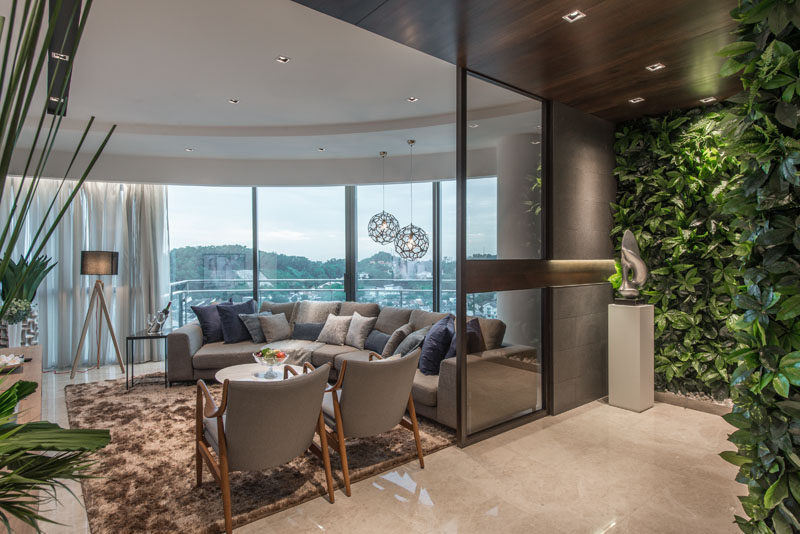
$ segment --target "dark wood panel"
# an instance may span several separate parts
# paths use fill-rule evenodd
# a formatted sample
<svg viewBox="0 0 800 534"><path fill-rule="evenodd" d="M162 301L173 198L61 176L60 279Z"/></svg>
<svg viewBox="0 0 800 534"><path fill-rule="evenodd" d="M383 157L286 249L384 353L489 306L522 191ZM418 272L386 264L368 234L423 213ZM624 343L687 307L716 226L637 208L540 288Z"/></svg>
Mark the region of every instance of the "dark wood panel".
<svg viewBox="0 0 800 534"><path fill-rule="evenodd" d="M722 60L714 52L734 39L735 24L728 13L737 5L736 0L636 0L584 0L579 5L567 4L560 0L436 0L386 0L376 7L376 0L353 0L343 3L314 0L296 0L301 3L341 19L358 22L359 26L404 44L548 99L552 99L613 121L618 121L677 108L700 105L699 99L709 96L723 98L739 91L738 79L721 79L717 73ZM571 24L560 17L578 6L588 17ZM651 74L644 67L658 61L668 67ZM634 97L644 97L646 102L634 105L627 101Z"/></svg>
<svg viewBox="0 0 800 534"><path fill-rule="evenodd" d="M465 293L473 293L493 291L505 291L569 285L598 283L607 281L607 278L615 272L614 260L467 260L464 272Z"/></svg>

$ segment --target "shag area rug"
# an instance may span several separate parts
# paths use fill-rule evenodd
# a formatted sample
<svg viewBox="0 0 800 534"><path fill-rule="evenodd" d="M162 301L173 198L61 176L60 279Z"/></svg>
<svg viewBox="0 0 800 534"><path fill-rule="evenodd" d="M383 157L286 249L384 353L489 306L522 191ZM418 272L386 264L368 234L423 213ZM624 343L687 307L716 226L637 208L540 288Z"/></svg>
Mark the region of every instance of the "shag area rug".
<svg viewBox="0 0 800 534"><path fill-rule="evenodd" d="M174 386L165 390L161 374L148 376L149 380L126 392L124 379L66 386L66 401L70 425L74 428L106 428L111 430L111 443L96 455L95 473L100 477L84 481L82 487L91 533L215 533L224 531L221 492L204 465L204 482L199 488L195 487L194 431L196 386ZM231 474L231 490L234 528L327 493L322 462L309 452L285 465L261 472L236 472ZM417 459L412 433L399 427L373 438L348 440L347 446L351 480L356 481ZM454 443L454 435L449 429L420 417L420 432L423 449L427 455ZM331 449L331 459L337 500L345 496L339 489L343 484L338 454ZM221 385L208 384L218 403L221 398Z"/></svg>

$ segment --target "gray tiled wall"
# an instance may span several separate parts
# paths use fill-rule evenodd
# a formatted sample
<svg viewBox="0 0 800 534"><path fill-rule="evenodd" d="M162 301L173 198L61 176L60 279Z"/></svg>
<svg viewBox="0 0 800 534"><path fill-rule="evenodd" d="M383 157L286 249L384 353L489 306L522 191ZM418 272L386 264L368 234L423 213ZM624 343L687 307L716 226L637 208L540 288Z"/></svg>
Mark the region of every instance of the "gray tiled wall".
<svg viewBox="0 0 800 534"><path fill-rule="evenodd" d="M605 259L613 257L613 249L609 234L612 224L609 204L616 197L616 181L613 175L614 159L613 147L614 135L613 124L564 105L553 103L553 200L552 205L553 237L552 250L554 259ZM603 284L557 287L552 290L553 413L560 413L604 396L607 392L607 307L613 298L610 284Z"/></svg>

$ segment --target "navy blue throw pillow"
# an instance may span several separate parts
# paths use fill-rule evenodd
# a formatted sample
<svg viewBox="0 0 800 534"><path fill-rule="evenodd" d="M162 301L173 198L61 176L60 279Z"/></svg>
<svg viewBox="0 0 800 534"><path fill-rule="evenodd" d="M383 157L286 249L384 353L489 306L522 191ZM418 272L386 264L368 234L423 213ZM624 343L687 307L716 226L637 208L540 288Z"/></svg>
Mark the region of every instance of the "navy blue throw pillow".
<svg viewBox="0 0 800 534"><path fill-rule="evenodd" d="M419 368L422 373L426 375L438 375L441 362L447 354L450 345L455 332L454 319L453 315L448 315L433 325L426 336L422 346L419 364Z"/></svg>
<svg viewBox="0 0 800 534"><path fill-rule="evenodd" d="M256 306L255 300L251 300L243 303L224 305L217 308L221 323L223 341L226 343L233 343L252 340L250 334L245 324L239 316L239 314L255 314Z"/></svg>
<svg viewBox="0 0 800 534"><path fill-rule="evenodd" d="M202 306L190 306L197 319L203 332L203 344L222 341L223 337L222 325L218 310L218 306L228 306L233 304L230 301L225 303Z"/></svg>
<svg viewBox="0 0 800 534"><path fill-rule="evenodd" d="M365 350L373 351L381 355L388 341L391 336L377 330L373 329L368 336L364 346Z"/></svg>
<svg viewBox="0 0 800 534"><path fill-rule="evenodd" d="M479 321L480 320L476 317L467 322L466 328L467 336L467 354L472 354L486 350L486 347ZM445 359L457 356L456 355L457 349L456 345L458 336L454 335L447 353Z"/></svg>
<svg viewBox="0 0 800 534"><path fill-rule="evenodd" d="M293 339L300 340L316 341L325 324L324 322L320 323L295 323L292 335Z"/></svg>

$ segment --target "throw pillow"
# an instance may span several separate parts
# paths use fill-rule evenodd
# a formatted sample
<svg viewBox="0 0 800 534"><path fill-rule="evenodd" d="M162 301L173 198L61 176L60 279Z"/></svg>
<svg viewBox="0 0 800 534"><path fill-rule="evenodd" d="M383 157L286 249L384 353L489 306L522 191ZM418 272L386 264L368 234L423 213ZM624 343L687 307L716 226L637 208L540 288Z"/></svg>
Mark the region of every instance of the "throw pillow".
<svg viewBox="0 0 800 534"><path fill-rule="evenodd" d="M259 316L259 320L266 342L269 343L289 338L291 334L291 328L284 312L276 315L265 315Z"/></svg>
<svg viewBox="0 0 800 534"><path fill-rule="evenodd" d="M329 314L322 330L316 341L333 345L343 345L345 341L352 317L353 316L337 316Z"/></svg>
<svg viewBox="0 0 800 534"><path fill-rule="evenodd" d="M413 331L412 324L408 323L399 327L392 332L381 353L382 357L390 356L398 352L397 350L401 344Z"/></svg>
<svg viewBox="0 0 800 534"><path fill-rule="evenodd" d="M478 317L468 320L466 327L467 337L467 354L473 354L485 351L486 347ZM445 359L456 356L457 349L456 345L457 341L457 335L454 335L449 348L445 357Z"/></svg>
<svg viewBox="0 0 800 534"><path fill-rule="evenodd" d="M263 316L272 315L272 313L267 311L268 312L264 312L249 314L239 314L239 318L241 319L248 331L251 339L255 343L265 343L266 339L260 325L259 316Z"/></svg>
<svg viewBox="0 0 800 534"><path fill-rule="evenodd" d="M395 354L405 355L417 348L421 346L425 338L432 326L429 325L410 334L400 343L394 351Z"/></svg>
<svg viewBox="0 0 800 534"><path fill-rule="evenodd" d="M231 301L219 304L214 304L202 306L191 306L191 308L197 318L203 333L203 344L222 341L223 337L222 325L217 306L223 306L232 305Z"/></svg>
<svg viewBox="0 0 800 534"><path fill-rule="evenodd" d="M368 336L365 342L364 349L372 351L381 355L391 335L378 331L377 329L373 329Z"/></svg>
<svg viewBox="0 0 800 534"><path fill-rule="evenodd" d="M323 321L319 323L296 323L294 326L292 337L297 340L301 340L316 341L325 324Z"/></svg>
<svg viewBox="0 0 800 534"><path fill-rule="evenodd" d="M450 346L455 330L453 316L448 315L435 323L427 334L423 343L419 363L419 368L422 373L426 375L438 375L441 362L446 355Z"/></svg>
<svg viewBox="0 0 800 534"><path fill-rule="evenodd" d="M354 311L345 339L345 344L356 348L362 350L365 348L365 344L367 337L377 321L377 317L365 317Z"/></svg>
<svg viewBox="0 0 800 534"><path fill-rule="evenodd" d="M240 313L248 314L255 313L256 307L256 301L252 300L242 303L217 307L221 322L224 343L235 343L243 341L247 341L251 339L250 335L244 323L239 317Z"/></svg>

